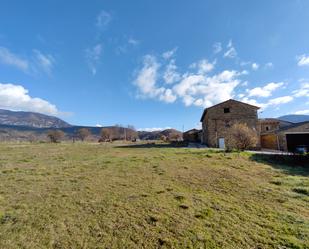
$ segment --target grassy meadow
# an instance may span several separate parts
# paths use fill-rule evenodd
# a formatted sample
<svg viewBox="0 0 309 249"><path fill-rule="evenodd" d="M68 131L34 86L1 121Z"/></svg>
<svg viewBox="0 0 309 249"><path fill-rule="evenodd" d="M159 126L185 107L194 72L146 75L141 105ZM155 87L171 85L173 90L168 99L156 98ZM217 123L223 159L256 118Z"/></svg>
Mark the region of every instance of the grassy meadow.
<svg viewBox="0 0 309 249"><path fill-rule="evenodd" d="M162 145L136 146L132 147L103 144L71 143L55 144L4 144L0 145L0 249L23 248L27 249L48 248L58 249L67 248L213 248L260 248L309 248L309 167L289 167L288 162L269 160L262 156L245 153L226 153L202 149L169 148Z"/></svg>

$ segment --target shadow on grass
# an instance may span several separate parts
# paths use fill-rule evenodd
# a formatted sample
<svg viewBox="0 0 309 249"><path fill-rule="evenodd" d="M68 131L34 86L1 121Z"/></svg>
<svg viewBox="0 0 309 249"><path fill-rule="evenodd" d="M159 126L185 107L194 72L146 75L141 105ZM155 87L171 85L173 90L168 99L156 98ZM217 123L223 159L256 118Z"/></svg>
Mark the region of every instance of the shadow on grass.
<svg viewBox="0 0 309 249"><path fill-rule="evenodd" d="M121 145L115 147L117 148L175 148L186 147L187 145L181 142L163 143L158 143L153 142L149 143L138 144L128 145Z"/></svg>
<svg viewBox="0 0 309 249"><path fill-rule="evenodd" d="M273 167L274 168L283 170L286 174L294 175L309 176L309 156L297 155L272 155L258 154L254 154L250 156L250 160L267 164Z"/></svg>

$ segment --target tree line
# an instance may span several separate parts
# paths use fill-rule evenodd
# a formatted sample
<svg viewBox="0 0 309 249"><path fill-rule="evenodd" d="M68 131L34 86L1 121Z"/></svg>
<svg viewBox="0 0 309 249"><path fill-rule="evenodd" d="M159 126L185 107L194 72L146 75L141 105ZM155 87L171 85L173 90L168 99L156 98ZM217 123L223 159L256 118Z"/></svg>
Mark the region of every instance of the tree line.
<svg viewBox="0 0 309 249"><path fill-rule="evenodd" d="M117 125L114 127L105 127L101 129L100 134L99 142L111 142L117 140L136 141L138 138L138 134L134 126L130 125L129 124L127 128ZM51 143L57 143L64 139L66 134L61 130L57 129L52 129L54 130L49 130L47 133L47 137ZM72 138L73 142L77 140L84 141L88 138L93 135L90 129L86 128L80 128L73 134Z"/></svg>

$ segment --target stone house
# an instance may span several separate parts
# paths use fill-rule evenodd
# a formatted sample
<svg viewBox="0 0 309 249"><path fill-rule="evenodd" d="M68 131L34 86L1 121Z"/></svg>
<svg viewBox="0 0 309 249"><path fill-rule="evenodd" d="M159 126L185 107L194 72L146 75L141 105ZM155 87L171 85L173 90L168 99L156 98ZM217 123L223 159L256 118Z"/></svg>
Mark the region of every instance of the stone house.
<svg viewBox="0 0 309 249"><path fill-rule="evenodd" d="M230 132L231 127L236 123L244 123L250 128L254 130L259 134L259 127L258 116L257 112L259 107L231 99L226 101L205 109L201 118L203 132L202 135L202 142L210 147L214 147L225 148L228 143L228 139ZM259 147L259 143L257 146Z"/></svg>

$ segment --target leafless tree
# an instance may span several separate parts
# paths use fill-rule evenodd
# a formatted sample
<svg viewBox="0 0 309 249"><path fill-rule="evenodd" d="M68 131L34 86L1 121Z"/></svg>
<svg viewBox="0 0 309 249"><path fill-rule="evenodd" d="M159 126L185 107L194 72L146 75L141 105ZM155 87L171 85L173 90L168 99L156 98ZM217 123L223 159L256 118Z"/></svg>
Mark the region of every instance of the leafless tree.
<svg viewBox="0 0 309 249"><path fill-rule="evenodd" d="M62 140L63 138L65 135L65 133L63 131L59 130L50 130L47 132L47 136L53 144L54 143L60 142L61 138Z"/></svg>
<svg viewBox="0 0 309 249"><path fill-rule="evenodd" d="M85 128L82 128L78 130L77 133L77 137L81 139L83 142L89 135L90 137L91 133L89 129Z"/></svg>
<svg viewBox="0 0 309 249"><path fill-rule="evenodd" d="M33 142L37 141L37 139L35 135L35 134L32 133L28 135L28 141L31 143L35 143Z"/></svg>
<svg viewBox="0 0 309 249"><path fill-rule="evenodd" d="M228 146L227 144L228 149L231 149L244 150L256 147L258 140L257 134L256 131L250 128L245 124L241 123L237 123L232 126L230 130L230 134L228 140Z"/></svg>
<svg viewBox="0 0 309 249"><path fill-rule="evenodd" d="M104 141L111 141L111 133L109 128L102 128L100 133L101 137L101 139L99 140Z"/></svg>
<svg viewBox="0 0 309 249"><path fill-rule="evenodd" d="M162 136L161 134L160 139L165 142L168 140L167 136L163 135Z"/></svg>
<svg viewBox="0 0 309 249"><path fill-rule="evenodd" d="M181 141L182 139L182 135L176 132L173 132L173 131L169 133L167 139L169 141Z"/></svg>
<svg viewBox="0 0 309 249"><path fill-rule="evenodd" d="M126 134L125 139L127 140L136 141L137 138L138 140L138 133L133 125L129 125L128 124L127 129L125 129Z"/></svg>

